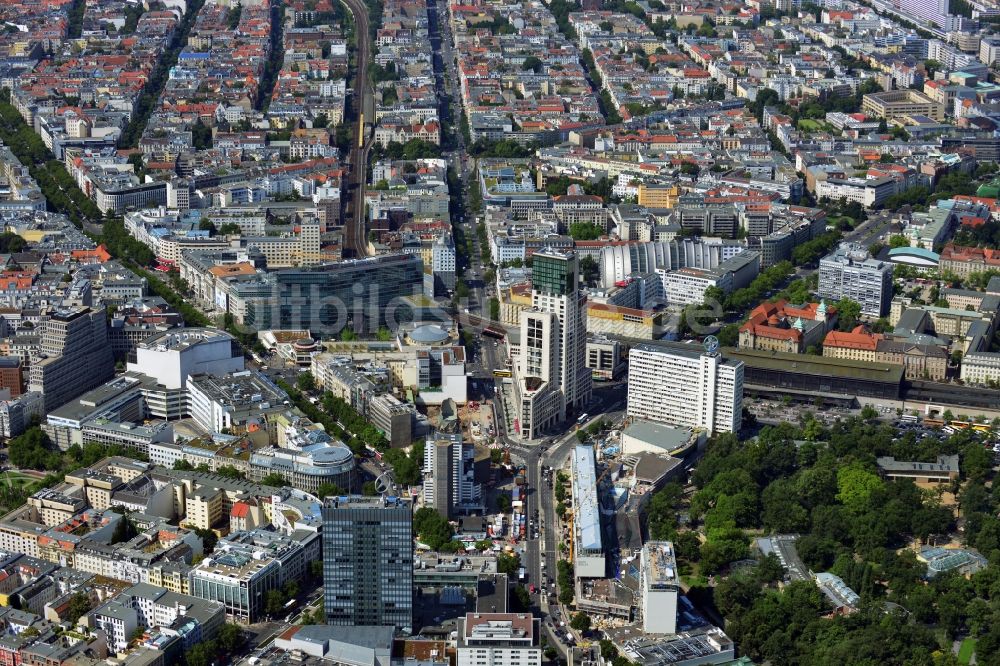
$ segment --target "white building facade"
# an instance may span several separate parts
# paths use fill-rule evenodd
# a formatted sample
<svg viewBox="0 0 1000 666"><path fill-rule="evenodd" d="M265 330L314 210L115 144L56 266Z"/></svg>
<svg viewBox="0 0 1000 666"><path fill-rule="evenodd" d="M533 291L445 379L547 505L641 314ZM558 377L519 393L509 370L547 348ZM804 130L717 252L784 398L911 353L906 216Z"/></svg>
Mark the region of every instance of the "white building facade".
<svg viewBox="0 0 1000 666"><path fill-rule="evenodd" d="M660 345L640 345L630 350L627 410L628 416L714 432L739 432L741 420L744 366L742 362L726 359L718 353L693 345L678 343L664 343Z"/></svg>
<svg viewBox="0 0 1000 666"><path fill-rule="evenodd" d="M460 623L456 658L458 666L537 666L541 664L542 651L539 643L540 621L529 614L501 613L469 613Z"/></svg>

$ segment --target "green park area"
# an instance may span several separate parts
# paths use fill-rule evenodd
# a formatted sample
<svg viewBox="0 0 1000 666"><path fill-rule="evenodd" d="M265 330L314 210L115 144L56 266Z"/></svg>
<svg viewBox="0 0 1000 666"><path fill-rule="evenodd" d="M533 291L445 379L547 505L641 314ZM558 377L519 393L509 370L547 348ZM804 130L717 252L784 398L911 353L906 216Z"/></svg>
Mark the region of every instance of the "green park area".
<svg viewBox="0 0 1000 666"><path fill-rule="evenodd" d="M963 640L960 646L958 654L958 662L961 664L969 664L975 652L976 644L976 639L969 637Z"/></svg>
<svg viewBox="0 0 1000 666"><path fill-rule="evenodd" d="M816 132L833 131L832 127L824 121L812 119L800 119L797 124L798 130L809 133Z"/></svg>
<svg viewBox="0 0 1000 666"><path fill-rule="evenodd" d="M7 486L26 486L39 480L39 478L21 472L13 471L7 471L0 474L0 484Z"/></svg>

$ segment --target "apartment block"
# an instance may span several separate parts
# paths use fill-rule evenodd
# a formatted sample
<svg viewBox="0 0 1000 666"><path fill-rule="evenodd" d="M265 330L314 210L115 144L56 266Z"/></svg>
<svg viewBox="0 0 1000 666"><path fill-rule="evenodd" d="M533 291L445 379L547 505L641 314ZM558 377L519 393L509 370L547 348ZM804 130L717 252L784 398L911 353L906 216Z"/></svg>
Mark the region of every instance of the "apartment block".
<svg viewBox="0 0 1000 666"><path fill-rule="evenodd" d="M632 417L706 430L710 432L738 432L741 426L744 366L742 362L724 358L718 351L700 348L694 345L678 343L662 343L655 345L639 345L630 350L627 414Z"/></svg>

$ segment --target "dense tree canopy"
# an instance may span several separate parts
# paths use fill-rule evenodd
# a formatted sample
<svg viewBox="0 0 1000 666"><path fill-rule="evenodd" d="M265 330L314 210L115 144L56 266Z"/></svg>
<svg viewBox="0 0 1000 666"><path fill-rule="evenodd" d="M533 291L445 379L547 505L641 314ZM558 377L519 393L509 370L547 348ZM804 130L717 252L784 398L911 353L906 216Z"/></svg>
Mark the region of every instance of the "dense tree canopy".
<svg viewBox="0 0 1000 666"><path fill-rule="evenodd" d="M1000 222L990 219L984 223L976 226L961 226L956 233L954 237L954 242L959 245L967 246L982 247L994 249L1000 248Z"/></svg>
<svg viewBox="0 0 1000 666"><path fill-rule="evenodd" d="M422 507L413 514L413 530L420 540L433 550L438 551L447 544L451 543L454 531L446 517L442 516L435 510L428 507Z"/></svg>
<svg viewBox="0 0 1000 666"><path fill-rule="evenodd" d="M569 229L570 236L575 240L595 240L607 232L602 226L592 223L578 222L570 224Z"/></svg>
<svg viewBox="0 0 1000 666"><path fill-rule="evenodd" d="M695 597L703 590L726 619L726 630L754 661L787 664L910 664L953 663L934 660L931 655L950 652L950 638L967 634L977 638L978 663L998 663L1000 649L1000 524L993 518L1000 507L1000 494L987 485L992 474L992 454L976 432L923 437L876 420L854 417L826 425L808 413L798 423L764 427L756 438L741 442L732 434L711 439L705 456L692 476L697 491L690 497L689 514L694 522L680 525L676 518L685 501L678 485L670 484L654 495L648 506L649 537L674 539L682 573L722 574L715 588L692 588ZM941 574L927 581L925 566L917 560L913 546L934 536L955 533L955 513L936 492L924 490L907 481L884 481L873 462L880 455L905 460L928 461L958 453L962 478L946 491L957 489L964 525L963 540L987 557L991 565L968 579L956 574ZM839 576L861 596L860 612L844 617L824 618L830 607L812 581L787 582L780 590L775 585L784 576L779 562L763 558L755 567L730 569L729 564L750 557L748 530L800 535L794 544L800 558L812 572L829 571Z"/></svg>

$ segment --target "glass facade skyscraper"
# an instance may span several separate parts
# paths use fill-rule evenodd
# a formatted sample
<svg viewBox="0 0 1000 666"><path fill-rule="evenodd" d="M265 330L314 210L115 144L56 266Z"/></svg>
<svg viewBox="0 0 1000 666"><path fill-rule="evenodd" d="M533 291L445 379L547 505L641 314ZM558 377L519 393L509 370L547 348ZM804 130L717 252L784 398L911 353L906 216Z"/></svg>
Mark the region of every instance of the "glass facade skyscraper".
<svg viewBox="0 0 1000 666"><path fill-rule="evenodd" d="M393 626L405 633L412 631L413 595L413 560L412 508L410 502L401 498L348 496L327 498L322 509L323 539L324 606L327 624L345 626Z"/></svg>
<svg viewBox="0 0 1000 666"><path fill-rule="evenodd" d="M586 367L586 328L584 318L586 298L578 285L578 260L574 252L548 248L534 253L532 268L532 307L520 312L521 337L519 359L515 372L515 394L519 409L515 426L524 438L533 439L567 418L568 412L579 413L590 400L592 389L591 370Z"/></svg>
<svg viewBox="0 0 1000 666"><path fill-rule="evenodd" d="M532 265L532 287L533 291L552 296L564 296L576 292L577 269L575 256L571 253L559 254L551 252L536 252L533 258Z"/></svg>

